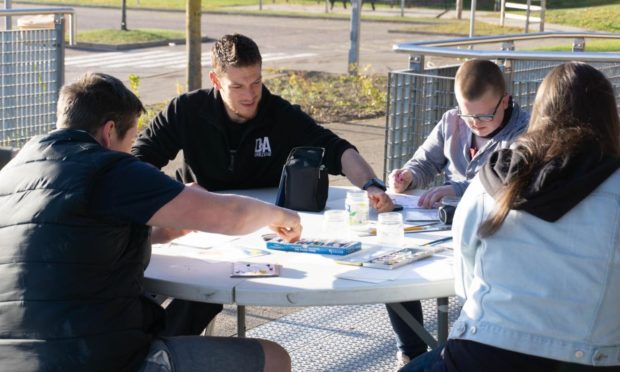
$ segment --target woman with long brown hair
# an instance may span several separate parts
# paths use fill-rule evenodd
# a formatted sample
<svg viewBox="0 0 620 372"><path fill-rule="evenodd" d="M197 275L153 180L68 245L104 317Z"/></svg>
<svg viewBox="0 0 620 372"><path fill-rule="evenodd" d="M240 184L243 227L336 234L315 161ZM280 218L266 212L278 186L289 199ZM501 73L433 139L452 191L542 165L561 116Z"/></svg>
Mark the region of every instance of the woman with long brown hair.
<svg viewBox="0 0 620 372"><path fill-rule="evenodd" d="M539 86L528 131L509 148L495 152L467 190L457 210L453 223L457 294L465 300L460 316L454 324L442 353L427 370L488 371L580 371L602 366L618 370L620 364L620 200L620 124L613 87L601 72L585 63L566 63L553 69ZM404 370L415 370L416 360Z"/></svg>

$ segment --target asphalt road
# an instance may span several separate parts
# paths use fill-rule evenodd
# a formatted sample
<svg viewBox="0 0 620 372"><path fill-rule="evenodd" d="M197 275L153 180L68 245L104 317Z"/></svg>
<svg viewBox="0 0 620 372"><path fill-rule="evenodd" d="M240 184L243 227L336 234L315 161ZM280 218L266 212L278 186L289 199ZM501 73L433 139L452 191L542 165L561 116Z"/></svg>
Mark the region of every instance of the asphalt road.
<svg viewBox="0 0 620 372"><path fill-rule="evenodd" d="M346 73L348 63L350 22L346 20L317 19L238 15L202 14L202 34L213 40L230 33L241 33L255 39L265 57L265 68L281 68ZM71 81L87 70L109 73L126 81L130 73L140 76L140 94L145 103L160 102L175 96L185 83L185 45L180 45L167 46L119 52L99 52L70 49L66 50L66 81ZM407 68L407 55L394 53L391 49L393 44L415 40L415 35L389 33L389 30L403 28L403 24L368 22L363 22L361 28L360 66L371 72L384 73L391 70ZM129 10L127 17L129 28L157 28L183 31L185 26L185 14L179 12ZM78 30L120 27L120 10L114 9L80 7L76 9ZM213 41L202 43L203 62L208 69L209 60L208 55ZM209 86L206 70L203 70L203 86ZM21 3L13 7L25 7Z"/></svg>

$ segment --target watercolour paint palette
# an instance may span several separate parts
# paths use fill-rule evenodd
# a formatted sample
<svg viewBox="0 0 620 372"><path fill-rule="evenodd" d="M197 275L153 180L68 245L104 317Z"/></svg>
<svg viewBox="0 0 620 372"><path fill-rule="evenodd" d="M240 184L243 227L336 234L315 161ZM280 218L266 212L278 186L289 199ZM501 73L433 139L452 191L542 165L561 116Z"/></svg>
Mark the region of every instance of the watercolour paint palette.
<svg viewBox="0 0 620 372"><path fill-rule="evenodd" d="M312 239L304 238L294 243L289 243L280 238L274 238L266 242L266 247L269 249L296 252L335 255L346 255L361 250L361 242L357 241L321 239Z"/></svg>

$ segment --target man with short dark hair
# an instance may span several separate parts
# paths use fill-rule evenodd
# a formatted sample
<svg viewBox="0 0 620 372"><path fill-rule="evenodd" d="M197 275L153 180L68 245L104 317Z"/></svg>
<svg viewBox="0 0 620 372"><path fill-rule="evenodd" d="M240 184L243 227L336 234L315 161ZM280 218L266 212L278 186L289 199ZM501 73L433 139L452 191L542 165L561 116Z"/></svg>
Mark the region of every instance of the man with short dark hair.
<svg viewBox="0 0 620 372"><path fill-rule="evenodd" d="M212 191L227 189L241 189L278 186L282 168L291 149L297 146L316 146L325 148L325 164L330 174L344 174L355 185L368 191L371 205L381 212L393 209L392 201L385 193L383 182L377 178L372 169L351 144L320 125L296 106L273 94L262 84L262 58L256 43L246 36L235 34L224 36L216 42L211 51L211 61L213 68L208 74L214 88L191 92L174 98L165 110L159 113L139 136L131 152L139 158L161 169L183 149L184 161L182 168L177 171L177 177L185 182L195 182Z"/></svg>
<svg viewBox="0 0 620 372"><path fill-rule="evenodd" d="M63 87L59 97L57 131L31 139L0 172L0 283L0 357L3 369L14 371L56 370L61 371L174 371L217 370L254 371L267 370L290 371L290 359L285 350L275 343L263 340L223 339L208 337L158 337L164 325L165 310L143 296L144 272L150 258L150 226L162 227L153 236L166 236L169 230L188 229L227 234L245 234L267 225L288 241L299 239L301 228L297 213L249 198L213 194L197 186L187 187L128 154L137 131L137 119L144 110L140 100L117 79L109 75L89 73L74 83Z"/></svg>
<svg viewBox="0 0 620 372"><path fill-rule="evenodd" d="M371 205L380 212L392 210L393 206L382 180L378 179L372 169L351 144L317 123L297 106L270 92L262 81L262 58L257 44L246 36L235 34L222 36L211 49L212 70L208 74L214 88L193 91L174 98L166 108L158 114L137 139L132 152L138 158L161 168L183 151L184 162L176 175L183 183L195 182L211 191L271 187L278 186L283 166L291 150L298 146L315 146L325 148L324 164L330 174L345 174L353 184L367 191ZM183 332L199 333L223 308L218 304L189 303L185 301L174 301L174 319L195 319L194 327L187 329L187 321L182 324L171 323L168 329L171 335Z"/></svg>

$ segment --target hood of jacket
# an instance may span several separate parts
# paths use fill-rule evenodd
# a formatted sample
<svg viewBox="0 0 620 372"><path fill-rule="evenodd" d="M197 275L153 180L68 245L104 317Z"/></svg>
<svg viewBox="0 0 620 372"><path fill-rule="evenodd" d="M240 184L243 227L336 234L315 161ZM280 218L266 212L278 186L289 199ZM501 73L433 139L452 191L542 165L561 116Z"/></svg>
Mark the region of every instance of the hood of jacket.
<svg viewBox="0 0 620 372"><path fill-rule="evenodd" d="M590 146L584 150L573 154L569 154L553 159L535 170L528 184L519 196L512 208L518 210L522 210L546 221L553 222L559 219L584 199L620 167L620 157L612 156L602 156ZM495 151L480 172L480 179L483 186L490 195L497 200L505 186L518 174L523 167L525 158L521 151L517 148Z"/></svg>

